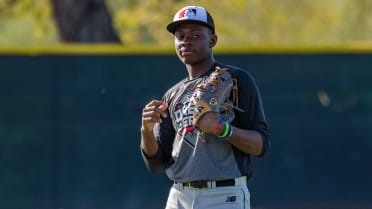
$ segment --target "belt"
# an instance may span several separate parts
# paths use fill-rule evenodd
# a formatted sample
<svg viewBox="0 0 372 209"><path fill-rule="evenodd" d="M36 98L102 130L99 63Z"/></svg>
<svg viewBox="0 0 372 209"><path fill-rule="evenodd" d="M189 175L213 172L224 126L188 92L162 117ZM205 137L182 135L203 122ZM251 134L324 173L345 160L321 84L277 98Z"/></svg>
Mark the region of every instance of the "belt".
<svg viewBox="0 0 372 209"><path fill-rule="evenodd" d="M231 186L235 186L235 179L226 179L224 180L213 181L203 180L195 181L180 183L185 187L187 187L196 189L211 188L218 187Z"/></svg>

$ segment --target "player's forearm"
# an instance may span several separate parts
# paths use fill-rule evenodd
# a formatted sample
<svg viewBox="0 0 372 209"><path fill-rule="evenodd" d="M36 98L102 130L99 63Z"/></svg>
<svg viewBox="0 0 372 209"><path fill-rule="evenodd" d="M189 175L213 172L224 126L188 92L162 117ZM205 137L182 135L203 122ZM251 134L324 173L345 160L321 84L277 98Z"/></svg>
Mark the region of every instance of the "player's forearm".
<svg viewBox="0 0 372 209"><path fill-rule="evenodd" d="M159 148L154 135L152 131L145 131L145 130L141 128L141 148L146 155L146 156L150 158L154 156L155 156L158 151Z"/></svg>
<svg viewBox="0 0 372 209"><path fill-rule="evenodd" d="M141 150L143 158L147 167L151 172L156 173L163 171L165 167L162 160L163 156L162 152L161 151L153 133L144 131L141 128Z"/></svg>
<svg viewBox="0 0 372 209"><path fill-rule="evenodd" d="M235 127L234 126L232 135L229 141L229 143L230 143L238 149L246 153L256 156L258 156L262 154L264 144L263 141L262 136L258 131L252 130L248 130L240 129Z"/></svg>

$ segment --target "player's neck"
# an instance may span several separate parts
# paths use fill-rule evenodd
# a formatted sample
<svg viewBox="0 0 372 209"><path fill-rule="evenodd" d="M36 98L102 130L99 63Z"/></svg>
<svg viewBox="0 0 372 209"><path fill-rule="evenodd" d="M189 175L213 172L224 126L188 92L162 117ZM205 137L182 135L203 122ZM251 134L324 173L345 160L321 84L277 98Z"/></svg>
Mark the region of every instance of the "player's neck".
<svg viewBox="0 0 372 209"><path fill-rule="evenodd" d="M209 71L209 70L213 65L215 61L213 57L212 58L200 63L196 64L186 64L186 68L188 72L190 81L192 79L193 79L197 78Z"/></svg>

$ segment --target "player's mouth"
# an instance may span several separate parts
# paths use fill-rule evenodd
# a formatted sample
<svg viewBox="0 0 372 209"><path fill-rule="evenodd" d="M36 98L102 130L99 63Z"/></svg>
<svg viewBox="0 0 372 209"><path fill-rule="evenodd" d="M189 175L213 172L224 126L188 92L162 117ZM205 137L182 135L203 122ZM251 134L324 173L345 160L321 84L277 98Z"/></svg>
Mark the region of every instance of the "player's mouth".
<svg viewBox="0 0 372 209"><path fill-rule="evenodd" d="M181 49L180 51L180 55L183 56L189 56L193 54L195 52L193 50L189 49Z"/></svg>

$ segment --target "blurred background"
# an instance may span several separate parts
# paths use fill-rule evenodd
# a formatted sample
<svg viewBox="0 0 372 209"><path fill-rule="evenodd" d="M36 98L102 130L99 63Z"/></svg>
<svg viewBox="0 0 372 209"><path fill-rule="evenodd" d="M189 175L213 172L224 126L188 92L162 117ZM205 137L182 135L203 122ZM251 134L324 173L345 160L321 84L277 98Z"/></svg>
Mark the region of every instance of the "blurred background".
<svg viewBox="0 0 372 209"><path fill-rule="evenodd" d="M247 0L221 1L151 0L0 0L0 209L159 209L164 207L171 181L163 174L152 174L146 169L139 150L141 115L143 107L151 100L161 98L167 89L186 76L186 70L173 51L173 37L164 29L177 10L187 5L200 5L206 7L215 19L218 41L215 57L221 62L245 68L255 76L261 92L270 128L272 150L263 158L254 158L254 177L248 182L253 209L299 209L303 208L332 209L361 209L372 208L372 171L370 154L372 150L372 83L372 1L366 0Z"/></svg>
<svg viewBox="0 0 372 209"><path fill-rule="evenodd" d="M211 0L196 1L168 0L93 0L76 1L68 0L63 1L53 0L0 0L0 46L27 46L54 45L63 42L119 42L124 45L152 44L158 46L172 46L168 33L164 28L178 9L186 5L199 5L207 7L214 15L220 40L219 45L252 46L265 44L284 45L334 45L371 42L372 18L371 12L372 4L370 0L329 0L325 1L317 0L285 0L281 1L269 0L222 0L217 3Z"/></svg>

